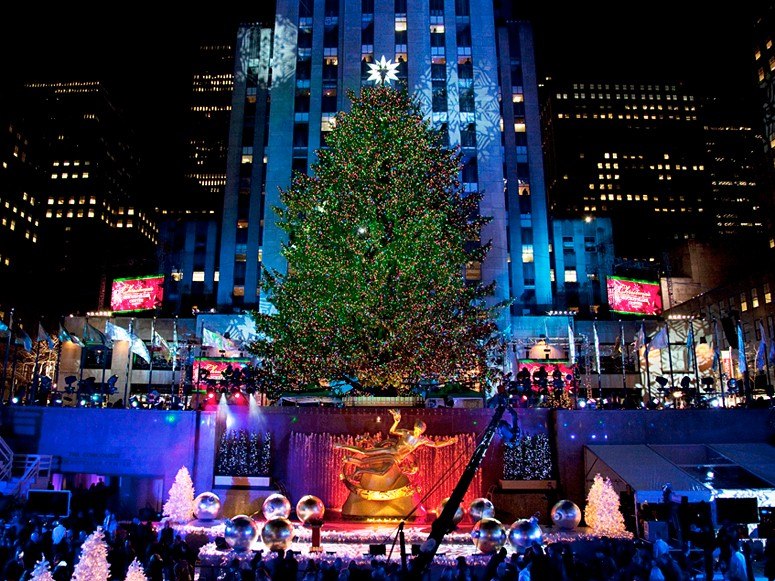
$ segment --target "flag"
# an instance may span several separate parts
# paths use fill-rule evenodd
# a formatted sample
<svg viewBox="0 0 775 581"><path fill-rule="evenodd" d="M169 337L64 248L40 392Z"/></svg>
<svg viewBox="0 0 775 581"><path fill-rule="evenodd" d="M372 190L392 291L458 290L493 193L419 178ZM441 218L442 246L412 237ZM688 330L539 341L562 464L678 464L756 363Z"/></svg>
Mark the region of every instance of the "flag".
<svg viewBox="0 0 775 581"><path fill-rule="evenodd" d="M596 369L598 374L602 373L601 372L600 353L600 348L599 339L596 326L596 320L593 324L593 339L594 343L595 355Z"/></svg>
<svg viewBox="0 0 775 581"><path fill-rule="evenodd" d="M202 329L202 346L213 347L219 350L230 351L236 351L240 349L233 341L216 332L210 330L203 326Z"/></svg>
<svg viewBox="0 0 775 581"><path fill-rule="evenodd" d="M654 335L646 346L646 357L648 357L648 353L653 349L661 350L669 346L668 337L667 324Z"/></svg>
<svg viewBox="0 0 775 581"><path fill-rule="evenodd" d="M719 346L717 321L714 317L713 322L713 360L712 367L713 371L720 371L720 351Z"/></svg>
<svg viewBox="0 0 775 581"><path fill-rule="evenodd" d="M150 363L151 360L151 356L144 341L137 336L133 334L129 334L130 348L130 352L135 354L139 357L143 359L146 363Z"/></svg>
<svg viewBox="0 0 775 581"><path fill-rule="evenodd" d="M575 364L576 355L575 350L575 338L573 330L569 322L568 327L569 349L569 359L571 365Z"/></svg>
<svg viewBox="0 0 775 581"><path fill-rule="evenodd" d="M7 324L5 324L1 319L0 321L0 333L5 333L9 331L9 328Z"/></svg>
<svg viewBox="0 0 775 581"><path fill-rule="evenodd" d="M761 321L759 321L759 335L762 339L759 339L759 346L756 350L756 368L759 372L766 367L767 363L767 336L764 332L764 327Z"/></svg>
<svg viewBox="0 0 775 581"><path fill-rule="evenodd" d="M37 337L37 341L45 341L49 349L53 349L55 345L54 341L50 334L46 332L41 323L39 323L38 333Z"/></svg>
<svg viewBox="0 0 775 581"><path fill-rule="evenodd" d="M108 339L105 334L90 324L86 323L83 334L83 342L87 344L92 344L107 345Z"/></svg>
<svg viewBox="0 0 775 581"><path fill-rule="evenodd" d="M32 341L30 337L23 329L19 329L19 333L15 341L16 344L24 347L27 352L32 352Z"/></svg>
<svg viewBox="0 0 775 581"><path fill-rule="evenodd" d="M747 365L745 349L745 344L743 331L742 326L740 322L738 322L737 327L738 358L738 366L740 373L747 373Z"/></svg>
<svg viewBox="0 0 775 581"><path fill-rule="evenodd" d="M615 339L615 342L612 349L612 355L622 354L622 339L621 334L618 334Z"/></svg>
<svg viewBox="0 0 775 581"><path fill-rule="evenodd" d="M154 331L154 335L153 346L158 346L164 359L168 361L171 357L172 351L169 345L163 337L156 331Z"/></svg>
<svg viewBox="0 0 775 581"><path fill-rule="evenodd" d="M645 333L644 324L641 320L641 324L637 332L634 341L635 345L635 351L638 352L640 348L644 347L646 344L646 337Z"/></svg>
<svg viewBox="0 0 775 581"><path fill-rule="evenodd" d="M688 351L688 361L690 368L693 364L695 353L695 340L693 326L693 324L690 320L687 336L686 342L686 346Z"/></svg>
<svg viewBox="0 0 775 581"><path fill-rule="evenodd" d="M71 342L78 346L82 348L86 345L74 334L69 333L60 323L59 328L58 339L62 342Z"/></svg>
<svg viewBox="0 0 775 581"><path fill-rule="evenodd" d="M132 340L130 332L122 327L111 322L112 321L107 321L105 327L105 334L110 340L115 341L126 341L131 342Z"/></svg>
<svg viewBox="0 0 775 581"><path fill-rule="evenodd" d="M768 357L769 361L769 363L775 365L775 340L771 340L770 345Z"/></svg>

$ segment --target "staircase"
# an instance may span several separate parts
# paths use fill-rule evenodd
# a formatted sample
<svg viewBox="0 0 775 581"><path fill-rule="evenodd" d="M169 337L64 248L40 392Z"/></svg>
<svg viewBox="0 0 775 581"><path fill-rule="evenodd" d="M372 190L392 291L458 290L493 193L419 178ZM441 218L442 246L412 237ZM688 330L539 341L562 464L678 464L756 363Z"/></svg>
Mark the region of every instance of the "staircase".
<svg viewBox="0 0 775 581"><path fill-rule="evenodd" d="M0 495L17 499L24 499L31 488L46 488L51 473L53 462L53 456L36 454L14 454L6 442L0 437Z"/></svg>

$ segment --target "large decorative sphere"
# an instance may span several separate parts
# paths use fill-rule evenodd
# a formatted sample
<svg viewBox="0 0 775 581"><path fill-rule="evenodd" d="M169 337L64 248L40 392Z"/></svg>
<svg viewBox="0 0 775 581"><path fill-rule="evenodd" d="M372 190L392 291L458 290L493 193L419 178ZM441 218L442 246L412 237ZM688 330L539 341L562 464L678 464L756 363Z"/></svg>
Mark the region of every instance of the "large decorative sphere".
<svg viewBox="0 0 775 581"><path fill-rule="evenodd" d="M453 524L456 525L462 520L465 515L465 511L462 506L459 505L453 517ZM449 496L441 501L439 508L437 510L437 514L441 514L445 506L449 500Z"/></svg>
<svg viewBox="0 0 775 581"><path fill-rule="evenodd" d="M539 524L535 518L529 519L521 519L514 522L508 530L508 539L514 548L519 549L523 549L533 545L535 543L541 543L543 538L543 534Z"/></svg>
<svg viewBox="0 0 775 581"><path fill-rule="evenodd" d="M277 518L286 518L290 517L291 507L290 501L283 495L275 492L266 498L262 506L262 512L264 517L267 521Z"/></svg>
<svg viewBox="0 0 775 581"><path fill-rule="evenodd" d="M261 538L263 543L272 551L286 550L290 548L294 537L294 530L292 522L286 518L279 517L274 519L268 520L264 525L261 531Z"/></svg>
<svg viewBox="0 0 775 581"><path fill-rule="evenodd" d="M492 553L501 549L505 544L507 540L507 533L505 527L497 519L486 517L482 517L474 526L471 532L471 537L477 549L482 553Z"/></svg>
<svg viewBox="0 0 775 581"><path fill-rule="evenodd" d="M581 510L575 503L569 500L560 500L551 508L551 517L553 524L563 530L569 531L576 528L579 524L581 520Z"/></svg>
<svg viewBox="0 0 775 581"><path fill-rule="evenodd" d="M305 524L313 524L317 522L322 522L325 511L325 508L322 500L315 496L311 495L306 495L299 500L296 506L296 514L300 521Z"/></svg>
<svg viewBox="0 0 775 581"><path fill-rule="evenodd" d="M226 542L234 551L243 552L249 550L251 545L257 540L259 532L258 526L253 519L246 515L238 515L230 519L226 520L224 536Z"/></svg>
<svg viewBox="0 0 775 581"><path fill-rule="evenodd" d="M210 521L217 518L221 508L221 502L219 496L212 492L203 492L194 499L194 513L197 519L205 521Z"/></svg>
<svg viewBox="0 0 775 581"><path fill-rule="evenodd" d="M493 503L488 498L476 498L471 503L469 507L468 512L472 520L476 522L484 518L494 518L495 511Z"/></svg>

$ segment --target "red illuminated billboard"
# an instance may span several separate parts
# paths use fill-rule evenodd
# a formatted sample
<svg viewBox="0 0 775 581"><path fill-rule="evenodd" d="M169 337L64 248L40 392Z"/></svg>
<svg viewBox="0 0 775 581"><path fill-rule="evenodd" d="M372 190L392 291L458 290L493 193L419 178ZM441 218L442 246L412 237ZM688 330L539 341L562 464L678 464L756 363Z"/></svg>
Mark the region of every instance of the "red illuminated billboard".
<svg viewBox="0 0 775 581"><path fill-rule="evenodd" d="M241 369L250 363L250 358L210 358L202 357L196 358L193 370L193 381L195 384L199 382L199 378L219 381L223 381L223 372L230 364L233 369Z"/></svg>
<svg viewBox="0 0 775 581"><path fill-rule="evenodd" d="M161 307L163 298L163 291L164 275L153 275L144 277L115 279L112 284L111 301L111 310L115 312L122 312L150 310Z"/></svg>
<svg viewBox="0 0 775 581"><path fill-rule="evenodd" d="M659 283L609 276L607 280L607 286L608 300L611 311L621 313L643 315L657 315L661 313L662 307Z"/></svg>

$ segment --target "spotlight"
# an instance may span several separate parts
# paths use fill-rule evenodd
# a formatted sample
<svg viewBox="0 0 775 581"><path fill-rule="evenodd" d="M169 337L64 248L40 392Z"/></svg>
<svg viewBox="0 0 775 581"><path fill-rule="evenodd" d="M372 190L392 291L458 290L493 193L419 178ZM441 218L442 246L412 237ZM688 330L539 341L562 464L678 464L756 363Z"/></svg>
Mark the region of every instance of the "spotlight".
<svg viewBox="0 0 775 581"><path fill-rule="evenodd" d="M11 403L14 404L18 404L19 402L19 398L16 396L15 396L11 399Z"/></svg>
<svg viewBox="0 0 775 581"><path fill-rule="evenodd" d="M655 376L655 381L660 385L659 389L662 390L666 390L667 388L666 387L668 383L668 379L662 376L657 376L656 378Z"/></svg>
<svg viewBox="0 0 775 581"><path fill-rule="evenodd" d="M583 398L579 398L577 401L577 406L579 409L583 409L586 408L587 404L587 401Z"/></svg>
<svg viewBox="0 0 775 581"><path fill-rule="evenodd" d="M738 389L738 387L737 380L733 378L734 379L729 379L727 383L727 388L730 394L731 393L736 393Z"/></svg>
<svg viewBox="0 0 775 581"><path fill-rule="evenodd" d="M690 376L684 375L686 376L683 376L680 382L682 389L687 390L690 386L691 381L689 377Z"/></svg>

